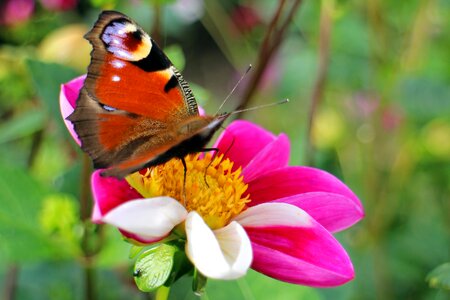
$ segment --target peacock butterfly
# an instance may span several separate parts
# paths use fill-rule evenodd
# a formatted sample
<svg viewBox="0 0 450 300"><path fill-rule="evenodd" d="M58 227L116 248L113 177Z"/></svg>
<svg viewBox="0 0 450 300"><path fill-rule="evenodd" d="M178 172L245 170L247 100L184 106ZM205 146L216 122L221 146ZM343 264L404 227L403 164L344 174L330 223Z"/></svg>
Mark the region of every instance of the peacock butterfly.
<svg viewBox="0 0 450 300"><path fill-rule="evenodd" d="M173 158L180 158L185 166L184 157L188 154L202 151L207 143L229 115L200 116L195 98L188 84L166 55L142 28L125 15L114 11L103 11L93 27L84 37L92 44L91 60L84 85L77 100L75 110L67 119L72 122L80 140L82 149L92 158L95 169L105 169L101 175L120 178L144 168L159 165Z"/></svg>

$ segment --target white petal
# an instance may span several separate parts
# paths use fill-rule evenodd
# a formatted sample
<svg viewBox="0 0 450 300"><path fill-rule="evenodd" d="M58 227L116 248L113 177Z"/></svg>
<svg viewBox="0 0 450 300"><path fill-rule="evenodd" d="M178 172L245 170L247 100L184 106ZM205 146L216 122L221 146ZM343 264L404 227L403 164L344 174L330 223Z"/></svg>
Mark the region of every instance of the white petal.
<svg viewBox="0 0 450 300"><path fill-rule="evenodd" d="M136 234L147 239L157 239L165 236L177 225L184 221L187 215L186 209L177 201L169 197L154 197L156 198L140 199L134 200L123 203L106 214L102 219L103 222L113 225L128 232Z"/></svg>
<svg viewBox="0 0 450 300"><path fill-rule="evenodd" d="M238 223L233 221L228 226L213 231L219 243L226 260L231 266L233 274L237 274L235 278L245 275L251 264L253 257L253 253L250 240L243 227ZM233 279L232 277L227 279Z"/></svg>
<svg viewBox="0 0 450 300"><path fill-rule="evenodd" d="M286 226L294 226L309 227L313 226L312 219L305 211L293 205L285 203L264 203L249 208L234 218L234 221L238 222L245 227L245 226L254 227L260 227L273 225Z"/></svg>
<svg viewBox="0 0 450 300"><path fill-rule="evenodd" d="M252 250L249 238L242 227L235 222L231 223L227 226L216 231L212 231L203 220L196 212L190 212L186 219L186 230L187 236L186 253L191 261L200 272L207 277L217 279L234 279L244 275L250 266L252 259Z"/></svg>

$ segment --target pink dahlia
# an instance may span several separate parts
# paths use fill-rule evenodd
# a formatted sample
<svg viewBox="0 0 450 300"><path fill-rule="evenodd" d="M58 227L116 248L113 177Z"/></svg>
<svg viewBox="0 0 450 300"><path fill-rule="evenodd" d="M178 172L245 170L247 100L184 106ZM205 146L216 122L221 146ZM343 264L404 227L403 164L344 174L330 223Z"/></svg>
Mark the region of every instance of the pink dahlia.
<svg viewBox="0 0 450 300"><path fill-rule="evenodd" d="M206 277L221 279L233 279L244 275L249 267L274 278L287 282L318 287L329 287L343 284L354 277L354 270L349 256L332 234L351 226L363 218L363 209L359 200L349 188L333 175L315 168L288 165L290 146L286 134L275 135L248 121L234 121L224 131L213 146L219 149L216 155L191 155L186 157L187 175L184 183L183 166L179 160L174 159L162 165L131 174L123 180L101 177L98 170L92 174L92 186L95 203L92 221L108 223L118 227L125 236L141 243L149 244L166 239L174 232L185 240L185 252L196 269ZM78 93L84 79L80 77L62 86L60 100L63 117L67 117L73 110ZM66 122L71 133L77 139L70 122Z"/></svg>

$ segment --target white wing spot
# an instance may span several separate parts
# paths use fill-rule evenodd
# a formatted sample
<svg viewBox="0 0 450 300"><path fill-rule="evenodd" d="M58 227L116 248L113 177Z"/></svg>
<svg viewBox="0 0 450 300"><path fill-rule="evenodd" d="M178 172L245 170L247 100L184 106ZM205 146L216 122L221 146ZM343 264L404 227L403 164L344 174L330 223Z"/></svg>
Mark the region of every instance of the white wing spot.
<svg viewBox="0 0 450 300"><path fill-rule="evenodd" d="M113 60L111 63L113 66L114 67L118 69L123 68L125 65L125 63L119 60Z"/></svg>

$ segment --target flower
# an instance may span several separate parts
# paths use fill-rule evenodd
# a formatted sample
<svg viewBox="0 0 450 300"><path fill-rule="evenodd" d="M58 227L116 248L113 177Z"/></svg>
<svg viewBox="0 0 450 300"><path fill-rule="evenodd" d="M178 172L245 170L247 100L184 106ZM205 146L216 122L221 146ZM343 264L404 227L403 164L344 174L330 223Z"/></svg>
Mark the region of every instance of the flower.
<svg viewBox="0 0 450 300"><path fill-rule="evenodd" d="M329 287L342 284L354 278L353 266L346 252L331 233L350 227L363 217L363 208L355 194L337 178L327 172L314 168L298 166L288 166L289 152L289 139L283 134L276 136L255 124L245 121L233 121L221 135L214 146L219 149L218 155L190 155L186 157L187 175L184 182L184 170L180 161L175 159L153 168L134 173L123 180L101 177L98 170L92 174L92 185L95 203L93 221L111 224L119 228L125 236L141 243L154 243L174 233L184 235L186 242L186 254L197 269L208 278L231 279L244 275L249 266L258 271L274 278L288 282L318 287ZM74 107L76 97L84 79L80 77L62 86L60 100L63 117L67 116ZM77 139L70 122L66 122L70 132Z"/></svg>
<svg viewBox="0 0 450 300"><path fill-rule="evenodd" d="M40 0L41 3L44 8L50 11L63 11L70 10L75 8L78 2L78 0Z"/></svg>
<svg viewBox="0 0 450 300"><path fill-rule="evenodd" d="M0 24L4 25L13 26L17 25L26 21L31 17L34 11L35 5L34 0L6 0L0 4Z"/></svg>

